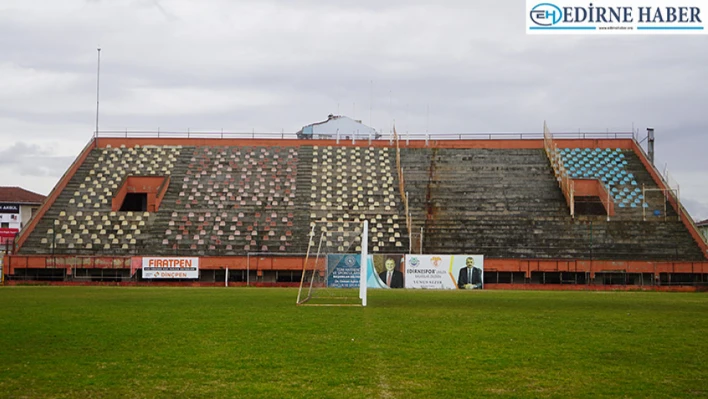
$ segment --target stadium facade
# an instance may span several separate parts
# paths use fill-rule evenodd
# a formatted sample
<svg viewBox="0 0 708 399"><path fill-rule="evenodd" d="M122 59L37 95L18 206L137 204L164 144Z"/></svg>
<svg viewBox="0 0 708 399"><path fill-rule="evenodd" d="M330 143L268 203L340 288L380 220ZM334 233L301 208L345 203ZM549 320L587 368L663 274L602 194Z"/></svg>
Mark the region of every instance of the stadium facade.
<svg viewBox="0 0 708 399"><path fill-rule="evenodd" d="M610 289L700 289L708 283L707 247L690 216L681 205L676 190L671 189L632 134L544 134L475 135L334 139L241 138L227 135L98 134L84 148L17 239L3 263L7 283L46 281L64 284L112 282L121 284L296 285L305 270L313 269L304 263L313 225L354 226L368 219L370 228L368 248L373 254L484 254L484 274L485 288ZM168 259L196 259L199 273L176 279L145 278L147 260ZM351 237L328 243L333 248L358 250L359 239L352 229Z"/></svg>

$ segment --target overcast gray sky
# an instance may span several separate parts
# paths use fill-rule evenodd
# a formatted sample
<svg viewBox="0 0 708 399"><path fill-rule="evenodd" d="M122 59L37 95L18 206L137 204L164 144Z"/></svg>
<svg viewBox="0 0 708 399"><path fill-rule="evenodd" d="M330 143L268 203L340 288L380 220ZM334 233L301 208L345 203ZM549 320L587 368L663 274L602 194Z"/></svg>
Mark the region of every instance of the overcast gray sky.
<svg viewBox="0 0 708 399"><path fill-rule="evenodd" d="M292 132L331 113L345 114L388 132L395 118L399 132L540 132L544 118L552 131L607 130L656 129L657 164L668 169L680 186L685 204L696 220L708 218L708 165L704 157L708 143L708 76L708 36L527 36L524 32L524 1L486 1L358 0L354 1L274 0L233 1L225 0L1 0L0 15L0 185L18 185L46 195L92 136L95 121L96 47L101 47L101 100L100 129L175 130L214 130L270 132Z"/></svg>

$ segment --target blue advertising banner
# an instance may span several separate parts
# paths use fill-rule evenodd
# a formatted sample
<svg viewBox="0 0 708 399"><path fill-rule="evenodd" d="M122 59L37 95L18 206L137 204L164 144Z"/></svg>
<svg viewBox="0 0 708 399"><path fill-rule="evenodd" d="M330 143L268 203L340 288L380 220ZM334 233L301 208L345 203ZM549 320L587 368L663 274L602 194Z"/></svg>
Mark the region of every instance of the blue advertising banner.
<svg viewBox="0 0 708 399"><path fill-rule="evenodd" d="M336 254L327 256L327 287L338 288L358 288L360 285L360 254Z"/></svg>

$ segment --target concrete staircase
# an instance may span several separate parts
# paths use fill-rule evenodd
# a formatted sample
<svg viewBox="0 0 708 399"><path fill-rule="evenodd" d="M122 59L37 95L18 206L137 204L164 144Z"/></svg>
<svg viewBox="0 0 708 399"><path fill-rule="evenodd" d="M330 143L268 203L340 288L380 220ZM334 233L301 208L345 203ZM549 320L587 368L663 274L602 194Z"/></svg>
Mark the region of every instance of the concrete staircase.
<svg viewBox="0 0 708 399"><path fill-rule="evenodd" d="M172 212L177 207L176 202L179 198L179 193L191 159L192 158L195 147L183 147L175 165L171 171L170 185L161 202L160 209L152 216L147 229L147 233L138 239L137 252L143 256L156 255L180 255L185 256L194 255L184 248L176 250L168 246L163 245L163 240L170 221Z"/></svg>
<svg viewBox="0 0 708 399"><path fill-rule="evenodd" d="M306 254L307 252L310 230L310 203L312 200L310 197L312 184L311 180L312 174L312 146L300 146L298 149L298 166L296 182L297 188L295 202L295 206L292 210L295 217L294 222L292 227L293 235L292 247L291 252Z"/></svg>

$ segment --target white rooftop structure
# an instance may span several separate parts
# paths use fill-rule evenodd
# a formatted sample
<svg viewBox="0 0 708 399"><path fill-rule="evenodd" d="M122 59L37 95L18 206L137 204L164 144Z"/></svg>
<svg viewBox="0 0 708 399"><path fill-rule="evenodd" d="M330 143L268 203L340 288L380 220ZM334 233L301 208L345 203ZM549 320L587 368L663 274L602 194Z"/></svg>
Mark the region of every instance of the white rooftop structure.
<svg viewBox="0 0 708 399"><path fill-rule="evenodd" d="M298 138L330 139L338 137L342 139L368 139L370 136L373 140L381 136L376 131L376 130L363 124L360 120L355 120L346 116L334 115L330 114L327 120L311 124L303 127L297 134Z"/></svg>

